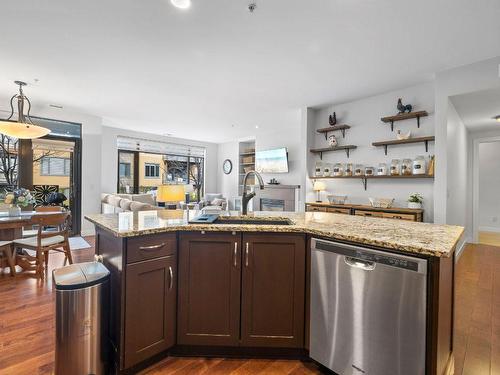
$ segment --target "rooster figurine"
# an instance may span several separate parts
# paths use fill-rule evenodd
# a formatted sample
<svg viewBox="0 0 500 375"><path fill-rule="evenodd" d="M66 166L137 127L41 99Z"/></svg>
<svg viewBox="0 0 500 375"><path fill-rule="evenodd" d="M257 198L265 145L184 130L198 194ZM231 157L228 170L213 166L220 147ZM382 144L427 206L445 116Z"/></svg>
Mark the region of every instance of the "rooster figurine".
<svg viewBox="0 0 500 375"><path fill-rule="evenodd" d="M332 126L336 125L337 121L336 116L336 112L333 112L333 115L330 115L329 118L329 122L330 126Z"/></svg>
<svg viewBox="0 0 500 375"><path fill-rule="evenodd" d="M406 112L406 110L409 114L412 110L412 105L410 104L404 105L402 104L402 100L403 99L399 98L397 104L397 109L399 110L399 114L402 114Z"/></svg>

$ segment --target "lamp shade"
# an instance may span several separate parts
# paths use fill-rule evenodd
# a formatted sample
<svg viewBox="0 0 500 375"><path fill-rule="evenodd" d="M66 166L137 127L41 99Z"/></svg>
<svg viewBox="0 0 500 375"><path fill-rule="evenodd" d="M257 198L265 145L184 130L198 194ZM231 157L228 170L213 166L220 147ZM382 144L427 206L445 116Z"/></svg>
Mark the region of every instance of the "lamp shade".
<svg viewBox="0 0 500 375"><path fill-rule="evenodd" d="M2 120L4 121L0 121L0 133L4 134L10 137L21 139L33 139L37 138L42 137L50 133L49 129L39 126L31 124L19 122L8 121Z"/></svg>
<svg viewBox="0 0 500 375"><path fill-rule="evenodd" d="M315 181L313 185L313 190L316 191L322 191L326 190L326 186L324 182L320 181Z"/></svg>
<svg viewBox="0 0 500 375"><path fill-rule="evenodd" d="M184 200L185 196L185 185L175 185L159 185L157 192L157 202L179 202Z"/></svg>

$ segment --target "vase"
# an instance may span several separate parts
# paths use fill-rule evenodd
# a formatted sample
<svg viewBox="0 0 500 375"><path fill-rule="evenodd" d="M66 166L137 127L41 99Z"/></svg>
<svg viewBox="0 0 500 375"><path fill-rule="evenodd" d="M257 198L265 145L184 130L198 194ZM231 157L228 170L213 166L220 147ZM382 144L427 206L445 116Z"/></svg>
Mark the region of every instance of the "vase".
<svg viewBox="0 0 500 375"><path fill-rule="evenodd" d="M420 209L422 208L422 204L421 203L413 202L408 202L408 208L413 209Z"/></svg>
<svg viewBox="0 0 500 375"><path fill-rule="evenodd" d="M10 206L8 211L9 215L10 216L20 216L21 212L21 208L17 205L13 204L11 205Z"/></svg>

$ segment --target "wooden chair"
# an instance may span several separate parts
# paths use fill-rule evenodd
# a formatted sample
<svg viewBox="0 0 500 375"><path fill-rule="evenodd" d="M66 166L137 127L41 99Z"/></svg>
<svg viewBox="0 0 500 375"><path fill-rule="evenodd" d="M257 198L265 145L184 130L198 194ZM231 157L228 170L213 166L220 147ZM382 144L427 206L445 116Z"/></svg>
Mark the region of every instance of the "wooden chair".
<svg viewBox="0 0 500 375"><path fill-rule="evenodd" d="M38 231L36 237L33 237L13 240L14 247L36 251L36 256L28 259L35 261L36 266L35 269L38 276L43 279L48 266L49 252L54 251L63 252L71 265L73 263L68 238L69 233L68 224L70 216L68 212L57 212L59 213L42 214L32 216L32 222L38 226ZM42 229L48 226L56 227L57 231L45 231Z"/></svg>
<svg viewBox="0 0 500 375"><path fill-rule="evenodd" d="M35 212L39 213L44 212L63 212L64 208L60 206L39 206L35 208ZM37 235L38 233L38 229L33 229L33 224L31 227L32 229L24 229L23 227L22 236L23 238L32 237Z"/></svg>
<svg viewBox="0 0 500 375"><path fill-rule="evenodd" d="M0 253L3 252L7 260L10 269L10 273L13 278L16 274L16 272L14 260L14 256L12 242L10 241L0 241Z"/></svg>

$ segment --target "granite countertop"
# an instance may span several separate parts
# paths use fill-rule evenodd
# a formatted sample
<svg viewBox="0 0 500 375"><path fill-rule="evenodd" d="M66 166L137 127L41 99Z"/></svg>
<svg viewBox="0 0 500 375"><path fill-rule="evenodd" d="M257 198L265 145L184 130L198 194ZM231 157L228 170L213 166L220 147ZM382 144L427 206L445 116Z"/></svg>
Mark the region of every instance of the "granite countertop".
<svg viewBox="0 0 500 375"><path fill-rule="evenodd" d="M295 213L289 212L256 212L248 215L253 218L265 220L266 217L291 219L292 225L232 224L189 224L188 214L191 219L201 213L193 210L189 212L180 210L160 210L156 211L127 212L116 214L104 214L86 215L85 218L91 222L118 237L131 237L173 231L230 231L296 233L304 233L338 240L342 240L362 244L373 245L405 252L429 255L437 257L450 257L463 232L463 227L377 218L318 212ZM238 212L224 212L224 216L238 217Z"/></svg>

